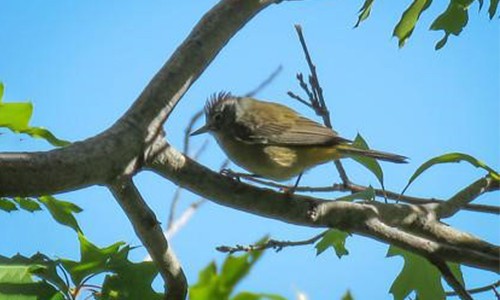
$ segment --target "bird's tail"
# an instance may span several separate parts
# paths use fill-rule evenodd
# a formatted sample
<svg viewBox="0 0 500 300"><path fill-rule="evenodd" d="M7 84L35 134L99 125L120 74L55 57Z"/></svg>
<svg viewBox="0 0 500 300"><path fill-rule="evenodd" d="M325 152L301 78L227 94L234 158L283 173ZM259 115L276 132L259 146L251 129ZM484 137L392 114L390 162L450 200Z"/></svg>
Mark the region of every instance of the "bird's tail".
<svg viewBox="0 0 500 300"><path fill-rule="evenodd" d="M395 163L407 163L407 157L391 153L374 150L369 149L365 150L366 149L360 149L348 144L340 144L337 149L341 152L340 153L346 156L361 156L370 157L379 160L387 161Z"/></svg>

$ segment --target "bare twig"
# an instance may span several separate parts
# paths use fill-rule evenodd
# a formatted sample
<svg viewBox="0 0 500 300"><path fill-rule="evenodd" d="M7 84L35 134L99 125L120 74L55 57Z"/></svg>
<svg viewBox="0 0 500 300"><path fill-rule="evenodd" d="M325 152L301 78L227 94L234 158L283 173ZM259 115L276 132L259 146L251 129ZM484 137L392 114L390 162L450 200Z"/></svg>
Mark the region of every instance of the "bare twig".
<svg viewBox="0 0 500 300"><path fill-rule="evenodd" d="M405 195L402 195L399 193L391 191L373 188L377 196L382 197L387 196L388 199L396 200L400 202L412 204L417 204L442 203L447 201L435 198L424 198ZM467 204L461 209L472 211L484 213L496 214L500 214L500 207L496 206L487 205L479 204ZM347 186L340 184L335 184L331 187L333 191L343 191L360 192L366 190L368 187L352 183Z"/></svg>
<svg viewBox="0 0 500 300"><path fill-rule="evenodd" d="M270 239L263 243L245 246L241 245L237 245L233 247L231 246L219 246L215 249L224 253L234 254L233 253L242 251L244 252L257 251L272 248L277 252L281 251L284 247L297 246L307 245L312 244L319 240L326 234L328 230L310 238L305 240L297 241L282 241Z"/></svg>
<svg viewBox="0 0 500 300"><path fill-rule="evenodd" d="M172 238L180 229L186 225L193 215L201 205L205 202L206 202L206 199L202 198L200 198L200 199L192 203L189 207L185 209L179 217L174 221L170 225L165 233L167 239Z"/></svg>
<svg viewBox="0 0 500 300"><path fill-rule="evenodd" d="M451 271L447 264L443 261L438 259L429 259L429 260L433 265L437 267L440 272L441 272L442 276L448 284L456 293L462 300L472 300L472 297Z"/></svg>
<svg viewBox="0 0 500 300"><path fill-rule="evenodd" d="M183 146L183 153L188 154L189 154L190 139L190 135L193 130L194 125L200 118L203 115L204 111L200 110L191 117L190 121L185 129L184 133Z"/></svg>
<svg viewBox="0 0 500 300"><path fill-rule="evenodd" d="M330 117L330 113L326 104L326 102L323 96L323 91L321 87L314 63L313 63L304 38L301 25L294 25L307 62L310 71L309 80L309 85L305 82L302 73L297 74L297 78L300 86L309 97L308 101L306 101L299 96L289 91L287 95L313 109L318 116L321 116L326 127L333 128ZM342 164L339 160L335 160L334 163L338 172L342 182L344 185L348 185L350 182L346 172Z"/></svg>
<svg viewBox="0 0 500 300"><path fill-rule="evenodd" d="M167 239L172 237L184 226L185 226L197 210L206 200L205 198L200 198L194 202L187 208L183 211L179 218L175 220L169 218L169 225L165 233ZM221 165L221 168L226 168L229 163L229 159L225 159ZM176 191L182 190L180 187ZM170 216L173 215L171 211ZM203 148L203 147L199 149L201 150ZM200 152L202 151L197 151Z"/></svg>
<svg viewBox="0 0 500 300"><path fill-rule="evenodd" d="M277 76L281 72L283 68L282 65L279 65L269 76L254 89L251 91L245 94L245 97L252 97L258 93L263 89L269 85Z"/></svg>
<svg viewBox="0 0 500 300"><path fill-rule="evenodd" d="M399 194L399 193L387 190L372 188L376 196L381 197L387 197L387 199L396 200L400 202L419 205L419 204L440 203L445 202L446 200L434 198L425 198ZM320 187L302 186L297 186L294 191L297 192L348 192L355 193L364 191L370 187L359 185L354 183L350 183L346 186L342 184L334 184L331 186ZM290 186L281 184L256 177L246 174L236 173L239 178L254 182L266 186L276 188L280 190L285 190L290 188ZM461 208L463 209L476 212L500 215L500 207L481 204L467 204ZM487 190L492 191L493 189Z"/></svg>
<svg viewBox="0 0 500 300"><path fill-rule="evenodd" d="M203 114L203 109L194 114L191 118L189 122L184 131L183 148L183 153L189 156L190 140L190 135L193 130L193 126L199 119ZM167 224L166 229L169 230L173 223L175 217L175 213L178 202L179 202L182 191L182 187L177 187L172 198L171 205L169 210L169 214L167 220ZM201 154L205 151L208 144L208 140L205 140L203 143L194 155L193 159L197 160Z"/></svg>
<svg viewBox="0 0 500 300"><path fill-rule="evenodd" d="M500 285L500 281L495 281L497 282L488 285L476 288L466 290L470 294L475 294L490 291L496 292L496 287L499 287ZM450 291L445 293L447 297L448 296L456 296L458 295L456 291ZM499 299L500 299L500 298L497 293L495 298Z"/></svg>

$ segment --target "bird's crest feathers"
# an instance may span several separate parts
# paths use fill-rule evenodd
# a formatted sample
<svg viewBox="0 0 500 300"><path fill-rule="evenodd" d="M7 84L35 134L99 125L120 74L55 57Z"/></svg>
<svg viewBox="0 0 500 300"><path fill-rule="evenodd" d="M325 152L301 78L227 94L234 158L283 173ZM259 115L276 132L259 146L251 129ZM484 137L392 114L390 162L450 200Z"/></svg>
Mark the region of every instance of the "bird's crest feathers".
<svg viewBox="0 0 500 300"><path fill-rule="evenodd" d="M229 99L235 98L230 92L220 91L222 92L212 94L207 101L204 110L206 115L210 115L214 108L218 106L220 102L221 103Z"/></svg>

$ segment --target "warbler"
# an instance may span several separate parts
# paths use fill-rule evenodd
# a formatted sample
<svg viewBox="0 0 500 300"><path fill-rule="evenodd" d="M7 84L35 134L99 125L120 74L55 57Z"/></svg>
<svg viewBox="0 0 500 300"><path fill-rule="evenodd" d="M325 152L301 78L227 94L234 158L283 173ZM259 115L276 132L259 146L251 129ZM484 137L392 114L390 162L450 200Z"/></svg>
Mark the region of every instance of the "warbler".
<svg viewBox="0 0 500 300"><path fill-rule="evenodd" d="M314 166L338 159L351 156L364 156L396 163L405 163L407 158L403 156L380 151L360 149L353 146L351 141L341 137L333 130L301 115L289 107L277 103L261 101L250 97L237 97L225 92L221 92L210 97L205 107L206 124L191 134L191 136L209 132L214 136L220 146L232 161L253 174L277 181L284 181L296 176Z"/></svg>

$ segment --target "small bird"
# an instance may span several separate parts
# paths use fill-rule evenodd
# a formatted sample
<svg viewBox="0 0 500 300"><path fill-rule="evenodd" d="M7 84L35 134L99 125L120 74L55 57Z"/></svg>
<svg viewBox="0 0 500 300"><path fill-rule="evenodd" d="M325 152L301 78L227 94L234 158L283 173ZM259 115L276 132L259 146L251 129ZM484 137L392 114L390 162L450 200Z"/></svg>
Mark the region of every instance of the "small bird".
<svg viewBox="0 0 500 300"><path fill-rule="evenodd" d="M306 170L320 164L345 157L354 156L364 156L396 163L405 163L407 158L403 156L374 150L359 149L353 146L351 141L341 137L333 130L301 115L289 107L277 103L261 101L250 97L237 97L225 92L221 92L210 97L205 107L206 124L191 134L191 136L209 132L214 136L220 146L231 160L239 166L256 175L277 181L284 181L299 175Z"/></svg>

